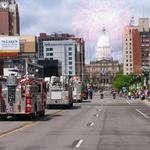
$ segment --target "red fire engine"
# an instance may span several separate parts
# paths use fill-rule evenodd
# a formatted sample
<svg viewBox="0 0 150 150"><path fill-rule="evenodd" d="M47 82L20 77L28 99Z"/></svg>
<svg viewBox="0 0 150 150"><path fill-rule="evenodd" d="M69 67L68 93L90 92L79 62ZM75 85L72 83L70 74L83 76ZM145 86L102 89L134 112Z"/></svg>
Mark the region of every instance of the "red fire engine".
<svg viewBox="0 0 150 150"><path fill-rule="evenodd" d="M8 76L8 77L6 82L1 82L1 88L0 93L1 91L0 102L0 118L3 119L7 119L8 116L12 116L25 115L35 118L37 115L44 116L45 112L46 100L46 84L43 79L38 79L31 77L30 78L27 74L26 76L22 78L18 78L13 75Z"/></svg>

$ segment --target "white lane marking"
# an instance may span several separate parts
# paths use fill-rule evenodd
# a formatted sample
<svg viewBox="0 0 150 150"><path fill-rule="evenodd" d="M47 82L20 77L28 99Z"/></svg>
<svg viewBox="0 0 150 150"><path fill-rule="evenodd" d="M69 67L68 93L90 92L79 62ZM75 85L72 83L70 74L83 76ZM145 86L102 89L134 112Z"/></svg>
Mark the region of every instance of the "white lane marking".
<svg viewBox="0 0 150 150"><path fill-rule="evenodd" d="M94 115L98 118L99 116L99 114Z"/></svg>
<svg viewBox="0 0 150 150"><path fill-rule="evenodd" d="M150 117L149 117L141 111L138 109L135 110L138 112L146 118L150 118Z"/></svg>
<svg viewBox="0 0 150 150"><path fill-rule="evenodd" d="M132 104L127 100L126 101L128 104Z"/></svg>
<svg viewBox="0 0 150 150"><path fill-rule="evenodd" d="M79 148L83 142L83 139L80 139L75 146L75 148Z"/></svg>
<svg viewBox="0 0 150 150"><path fill-rule="evenodd" d="M92 122L88 125L92 127L94 124L94 122Z"/></svg>

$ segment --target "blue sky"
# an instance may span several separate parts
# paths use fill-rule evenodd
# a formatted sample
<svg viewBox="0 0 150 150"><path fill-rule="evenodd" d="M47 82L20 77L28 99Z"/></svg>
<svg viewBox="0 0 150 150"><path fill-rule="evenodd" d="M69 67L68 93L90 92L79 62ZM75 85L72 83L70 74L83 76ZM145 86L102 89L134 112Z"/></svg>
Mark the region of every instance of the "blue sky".
<svg viewBox="0 0 150 150"><path fill-rule="evenodd" d="M49 34L54 33L64 33L68 32L84 38L86 46L86 61L88 62L94 59L95 55L97 40L101 34L101 30L104 25L110 38L110 41L113 53L112 54L115 59L122 60L121 35L123 26L128 25L131 17L134 16L135 24L136 25L138 21L138 18L143 16L148 17L150 16L150 0L16 0L19 6L21 25L21 34L26 34L39 35L40 32L45 32Z"/></svg>

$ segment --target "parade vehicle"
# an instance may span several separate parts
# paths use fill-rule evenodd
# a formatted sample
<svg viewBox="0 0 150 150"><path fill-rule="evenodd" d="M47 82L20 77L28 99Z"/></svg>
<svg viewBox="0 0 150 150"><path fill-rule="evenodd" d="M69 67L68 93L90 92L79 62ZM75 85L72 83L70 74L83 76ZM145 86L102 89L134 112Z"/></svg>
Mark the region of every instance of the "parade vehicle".
<svg viewBox="0 0 150 150"><path fill-rule="evenodd" d="M1 97L0 114L0 118L3 119L7 119L8 116L26 116L34 118L38 115L43 116L45 115L46 97L46 84L43 79L40 79L26 75L25 76L21 78L18 78L14 75L12 74L7 77L6 82L1 83Z"/></svg>
<svg viewBox="0 0 150 150"><path fill-rule="evenodd" d="M70 80L63 76L58 77L54 76L52 76L47 83L47 108L50 108L52 106L66 106L70 108L73 106L72 92L72 88Z"/></svg>
<svg viewBox="0 0 150 150"><path fill-rule="evenodd" d="M73 95L73 102L78 102L78 101L82 102L83 96L84 96L82 90L82 84L79 77L75 76L74 75L71 79L72 85L72 89L73 93L72 91Z"/></svg>

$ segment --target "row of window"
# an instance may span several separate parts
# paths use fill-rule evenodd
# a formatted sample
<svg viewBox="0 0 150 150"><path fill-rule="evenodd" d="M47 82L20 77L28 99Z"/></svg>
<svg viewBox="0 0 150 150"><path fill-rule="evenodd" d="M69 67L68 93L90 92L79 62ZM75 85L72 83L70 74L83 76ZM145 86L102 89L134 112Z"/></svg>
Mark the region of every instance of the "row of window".
<svg viewBox="0 0 150 150"><path fill-rule="evenodd" d="M126 54L130 53L131 55L132 53L132 51L126 51Z"/></svg>
<svg viewBox="0 0 150 150"><path fill-rule="evenodd" d="M126 64L126 66L130 66L128 65L132 66L132 64Z"/></svg>
<svg viewBox="0 0 150 150"><path fill-rule="evenodd" d="M129 45L127 44L132 45L131 41L129 44L127 41L126 45Z"/></svg>
<svg viewBox="0 0 150 150"><path fill-rule="evenodd" d="M46 56L53 56L53 53L46 53ZM68 57L68 60L72 60L72 57Z"/></svg>
<svg viewBox="0 0 150 150"><path fill-rule="evenodd" d="M128 58L126 61L127 62L129 62ZM132 59L130 59L130 62L132 62Z"/></svg>
<svg viewBox="0 0 150 150"><path fill-rule="evenodd" d="M132 57L132 55L126 55L126 59L127 58L130 56L131 59Z"/></svg>
<svg viewBox="0 0 150 150"><path fill-rule="evenodd" d="M47 52L55 50L52 48L46 48L46 50ZM72 47L69 47L68 50L69 52L72 51Z"/></svg>
<svg viewBox="0 0 150 150"><path fill-rule="evenodd" d="M46 53L46 56L53 56L53 53Z"/></svg>
<svg viewBox="0 0 150 150"><path fill-rule="evenodd" d="M126 71L132 71L132 68L126 68Z"/></svg>
<svg viewBox="0 0 150 150"><path fill-rule="evenodd" d="M132 47L126 47L126 50L132 50Z"/></svg>
<svg viewBox="0 0 150 150"><path fill-rule="evenodd" d="M132 41L131 37L130 39L128 39L126 38L126 41L129 41L127 40Z"/></svg>

